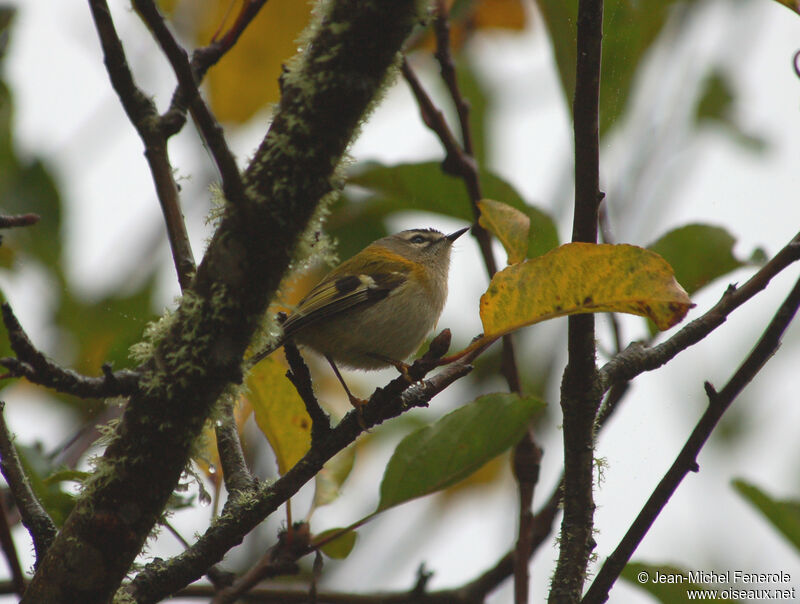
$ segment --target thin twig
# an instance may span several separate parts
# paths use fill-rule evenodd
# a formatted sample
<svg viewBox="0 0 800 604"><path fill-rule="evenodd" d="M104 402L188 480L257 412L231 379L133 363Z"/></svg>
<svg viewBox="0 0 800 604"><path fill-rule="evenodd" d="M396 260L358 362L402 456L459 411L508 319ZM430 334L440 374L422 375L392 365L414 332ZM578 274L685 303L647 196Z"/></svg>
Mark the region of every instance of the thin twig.
<svg viewBox="0 0 800 604"><path fill-rule="evenodd" d="M311 439L312 447L331 430L330 419L319 404L313 390L310 372L293 342L289 341L284 343L285 356L290 368L285 375L292 383L303 401L312 423L311 430Z"/></svg>
<svg viewBox="0 0 800 604"><path fill-rule="evenodd" d="M423 122L437 135L445 150L445 158L442 163L443 170L447 173L460 178L464 181L470 201L472 205L475 218L473 222L472 233L478 242L490 278L498 270L488 234L478 222L477 202L482 198L477 166L473 157L464 153L446 122L441 111L437 109L421 84L405 58L404 57L401 67L403 75L410 87L419 107Z"/></svg>
<svg viewBox="0 0 800 604"><path fill-rule="evenodd" d="M179 189L174 177L166 144L166 137L162 129L155 104L136 84L126 59L123 47L110 14L106 0L88 0L102 49L107 72L113 87L131 123L139 135L145 147L145 156L149 166L164 217L174 263L181 288L187 289L195 272L195 264L179 201Z"/></svg>
<svg viewBox="0 0 800 604"><path fill-rule="evenodd" d="M13 215L0 215L0 228L4 228L25 227L35 225L40 219L40 215L33 213L25 213L27 214Z"/></svg>
<svg viewBox="0 0 800 604"><path fill-rule="evenodd" d="M202 82L209 68L214 65L232 48L249 24L256 16L267 0L245 0L234 24L219 38L215 37L208 45L194 50L191 59L191 67L194 79L198 84ZM167 137L174 135L181 130L185 123L189 91L187 91L179 84L173 94L169 109L164 114L161 119L162 126Z"/></svg>
<svg viewBox="0 0 800 604"><path fill-rule="evenodd" d="M83 376L72 370L63 368L59 366L34 347L8 303L3 303L0 307L4 324L7 331L12 350L16 353L17 358L9 357L0 358L0 364L6 367L10 372L3 377L24 377L34 383L62 392L85 398L102 398L132 394L138 387L139 376L136 372L125 370L111 373L110 368L104 368L104 377Z"/></svg>
<svg viewBox="0 0 800 604"><path fill-rule="evenodd" d="M436 49L435 56L440 67L441 76L447 87L455 105L462 137L464 153L474 158L474 149L471 128L469 120L470 106L469 101L461 94L456 75L455 64L452 58L450 39L450 23L447 6L443 0L437 0L433 26L436 39Z"/></svg>
<svg viewBox="0 0 800 604"><path fill-rule="evenodd" d="M214 159L222 181L222 188L227 200L232 203L239 203L245 196L242 177L233 155L225 140L223 130L200 95L197 82L185 49L178 43L152 0L133 0L133 5L146 23L171 65L181 87L188 99L192 116Z"/></svg>
<svg viewBox="0 0 800 604"><path fill-rule="evenodd" d="M23 524L32 538L38 564L55 538L57 530L55 525L35 495L25 474L13 443L13 438L6 423L4 413L5 403L0 400L0 469L6 481L18 507Z"/></svg>
<svg viewBox="0 0 800 604"><path fill-rule="evenodd" d="M496 564L462 587L457 589L458 593L464 594L462 602L483 602L487 594L494 590L498 585L514 572L516 548L505 554ZM529 556L532 556L551 533L559 510L563 479L562 478L554 489L550 497L547 501L533 517L530 527L530 545Z"/></svg>
<svg viewBox="0 0 800 604"><path fill-rule="evenodd" d="M15 587L15 591L19 596L23 595L26 585L26 579L21 567L16 547L11 532L8 520L8 514L5 505L0 504L0 544L11 572L13 582Z"/></svg>
<svg viewBox="0 0 800 604"><path fill-rule="evenodd" d="M585 604L601 603L607 601L609 591L640 542L687 474L698 471L697 457L722 416L734 400L753 379L779 348L781 339L800 306L800 278L795 285L770 322L758 342L721 391L717 392L709 382L704 383L709 400L708 406L670 468L656 487L614 552L606 560L582 601Z"/></svg>

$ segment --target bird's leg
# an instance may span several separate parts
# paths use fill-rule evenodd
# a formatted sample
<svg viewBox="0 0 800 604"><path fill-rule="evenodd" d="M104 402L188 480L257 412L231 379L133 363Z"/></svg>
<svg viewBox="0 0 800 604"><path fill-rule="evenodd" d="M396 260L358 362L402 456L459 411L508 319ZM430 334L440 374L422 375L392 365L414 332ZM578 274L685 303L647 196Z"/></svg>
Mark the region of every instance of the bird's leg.
<svg viewBox="0 0 800 604"><path fill-rule="evenodd" d="M336 365L331 357L325 354L326 361L327 359L337 378L343 387L349 399L350 403L356 411L358 423L362 430L369 431L363 416L363 408L368 402L367 400L354 396L348 387Z"/></svg>
<svg viewBox="0 0 800 604"><path fill-rule="evenodd" d="M355 396L351 392L336 365L331 357L325 354L326 361L327 359L337 378L343 387L348 397L351 404L355 409L360 410L368 401Z"/></svg>

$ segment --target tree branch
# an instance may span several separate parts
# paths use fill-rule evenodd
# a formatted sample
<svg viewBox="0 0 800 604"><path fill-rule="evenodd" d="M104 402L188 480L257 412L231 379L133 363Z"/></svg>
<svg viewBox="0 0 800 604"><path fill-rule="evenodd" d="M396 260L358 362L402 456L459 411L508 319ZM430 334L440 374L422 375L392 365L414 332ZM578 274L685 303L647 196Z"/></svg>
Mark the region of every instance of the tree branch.
<svg viewBox="0 0 800 604"><path fill-rule="evenodd" d="M563 415L564 467L564 513L562 521L559 557L549 597L550 602L576 601L582 592L589 558L595 544L592 536L594 507L593 494L594 444L593 437L594 419L601 401L601 395L595 362L594 315L577 315L568 318L568 363L563 375L561 393L561 404ZM573 103L575 169L575 205L572 240L593 243L597 241L599 203L602 198L599 188L599 92L603 5L602 0L580 0L578 5L576 84Z"/></svg>
<svg viewBox="0 0 800 604"><path fill-rule="evenodd" d="M330 419L319 404L314 393L310 373L295 344L290 341L284 343L285 356L290 368L285 375L292 383L303 401L312 423L311 432L311 439L312 447L331 430Z"/></svg>
<svg viewBox="0 0 800 604"><path fill-rule="evenodd" d="M59 366L34 347L8 303L3 303L0 308L11 346L18 358L6 357L0 358L0 364L8 369L9 373L1 377L24 377L31 382L65 393L84 398L101 398L128 395L136 391L138 387L139 373L127 370L112 372L109 366L103 365L103 378L84 376L72 370L63 368Z"/></svg>
<svg viewBox="0 0 800 604"><path fill-rule="evenodd" d="M0 469L6 481L18 507L22 521L32 538L38 566L50 547L57 533L57 529L35 495L25 474L13 443L13 438L5 421L4 410L6 404L0 400Z"/></svg>
<svg viewBox="0 0 800 604"><path fill-rule="evenodd" d="M586 604L604 603L608 598L609 591L640 542L687 474L698 471L697 456L721 418L734 400L758 373L779 348L781 339L800 306L800 278L790 292L753 349L720 392L716 392L709 382L704 383L709 400L709 405L670 468L656 487L618 546L603 565L582 601Z"/></svg>
<svg viewBox="0 0 800 604"><path fill-rule="evenodd" d="M191 447L220 396L231 384L242 380L241 361L284 274L301 233L306 230L323 196L339 186L334 171L365 113L383 84L402 43L419 19L420 4L414 0L337 0L324 4L324 13L315 21L309 43L284 76L282 98L268 132L246 171L245 199L231 200L190 285L149 359L142 367L141 389L131 397L113 439L26 592L26 601L79 601L87 604L107 602L120 584L161 513L186 464ZM199 548L203 555L182 554L175 560L220 559L255 524L228 525L225 513ZM185 567L161 582L171 586L158 597L178 590L211 565L205 562L201 567ZM273 490L259 508L238 500L252 514L273 509L291 492L290 481L278 482L284 486ZM104 1L91 0L94 13L102 12L110 23ZM77 578L62 562L69 558L72 568L91 569ZM359 428L354 418L343 427ZM225 539L213 540L222 531Z"/></svg>

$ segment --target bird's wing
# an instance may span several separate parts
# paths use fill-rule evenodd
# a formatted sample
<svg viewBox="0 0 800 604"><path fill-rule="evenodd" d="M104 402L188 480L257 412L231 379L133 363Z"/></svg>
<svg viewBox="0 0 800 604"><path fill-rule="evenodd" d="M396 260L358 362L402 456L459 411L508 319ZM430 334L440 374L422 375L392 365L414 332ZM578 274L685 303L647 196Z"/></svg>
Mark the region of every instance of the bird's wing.
<svg viewBox="0 0 800 604"><path fill-rule="evenodd" d="M385 298L395 289L405 282L406 276L399 272L389 272L385 273L348 275L332 279L326 279L315 287L299 304L296 310L283 325L285 341L300 330L316 322L336 315L357 306L375 303Z"/></svg>

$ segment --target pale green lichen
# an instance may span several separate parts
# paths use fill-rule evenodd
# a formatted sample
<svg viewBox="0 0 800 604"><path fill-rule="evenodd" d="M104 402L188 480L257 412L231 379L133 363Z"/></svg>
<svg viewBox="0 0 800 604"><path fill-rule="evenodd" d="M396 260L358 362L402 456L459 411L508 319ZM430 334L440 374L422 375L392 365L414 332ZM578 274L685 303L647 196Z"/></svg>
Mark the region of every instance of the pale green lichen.
<svg viewBox="0 0 800 604"><path fill-rule="evenodd" d="M136 600L132 594L128 591L126 586L123 586L119 589L118 589L113 598L113 604L135 604Z"/></svg>
<svg viewBox="0 0 800 604"><path fill-rule="evenodd" d="M228 203L221 186L219 183L211 183L209 187L211 206L205 220L206 226L218 227L225 213Z"/></svg>
<svg viewBox="0 0 800 604"><path fill-rule="evenodd" d="M175 312L167 308L160 318L148 323L145 327L141 341L134 344L129 348L129 357L135 362L141 364L150 360L154 354L156 348L171 328L175 320Z"/></svg>

